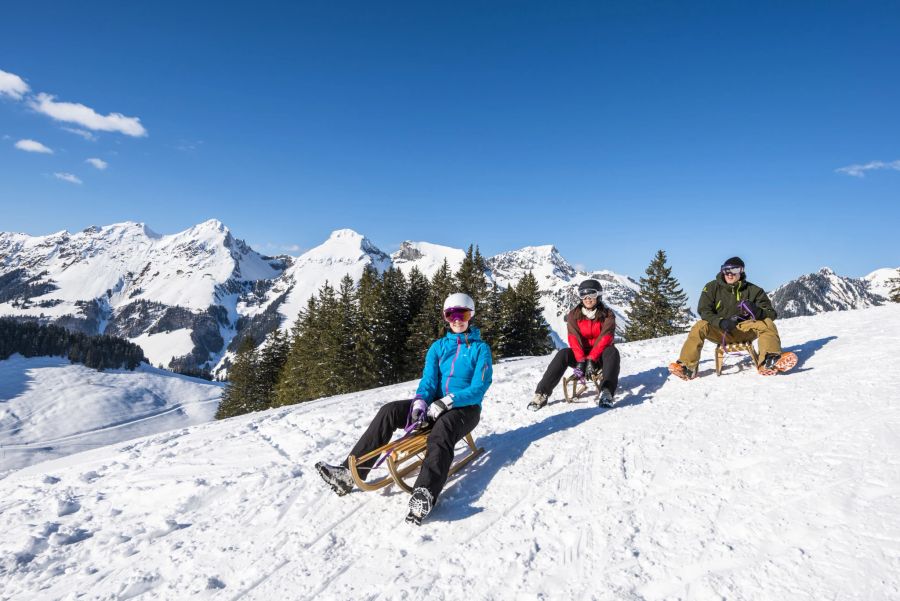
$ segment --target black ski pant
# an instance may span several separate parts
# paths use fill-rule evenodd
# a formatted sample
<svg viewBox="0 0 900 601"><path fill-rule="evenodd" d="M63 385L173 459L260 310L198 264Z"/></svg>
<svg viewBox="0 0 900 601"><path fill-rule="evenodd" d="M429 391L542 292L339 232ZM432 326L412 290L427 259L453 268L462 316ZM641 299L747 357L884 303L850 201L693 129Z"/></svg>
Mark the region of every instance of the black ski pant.
<svg viewBox="0 0 900 601"><path fill-rule="evenodd" d="M574 353L571 348L560 349L552 360L536 388L535 392L550 395L560 381L567 367L575 367L577 363ZM611 345L604 350L600 357L599 365L602 369L601 389L607 389L614 395L617 389L620 366L620 356L617 349Z"/></svg>
<svg viewBox="0 0 900 601"><path fill-rule="evenodd" d="M457 443L473 430L480 420L481 405L473 405L447 410L437 418L428 437L425 458L414 486L428 488L436 501L445 484L454 456L454 449ZM375 417L352 450L350 454L357 457L364 455L388 443L396 429L403 429L406 425L412 400L401 400L388 403L381 407ZM378 458L373 458L357 466L361 478L365 479ZM346 459L343 464L346 468L348 464Z"/></svg>

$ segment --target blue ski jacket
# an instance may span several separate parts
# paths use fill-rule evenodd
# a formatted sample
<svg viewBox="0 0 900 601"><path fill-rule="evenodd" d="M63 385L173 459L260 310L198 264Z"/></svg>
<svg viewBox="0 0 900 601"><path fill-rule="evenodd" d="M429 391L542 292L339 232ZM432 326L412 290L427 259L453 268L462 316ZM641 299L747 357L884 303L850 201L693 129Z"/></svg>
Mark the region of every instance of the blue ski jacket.
<svg viewBox="0 0 900 601"><path fill-rule="evenodd" d="M480 338L480 330L471 326L465 333L457 334L450 331L431 345L427 353L422 377L415 395L430 403L447 395L453 395L453 407L461 407L481 404L484 396L492 381L492 358L489 345Z"/></svg>

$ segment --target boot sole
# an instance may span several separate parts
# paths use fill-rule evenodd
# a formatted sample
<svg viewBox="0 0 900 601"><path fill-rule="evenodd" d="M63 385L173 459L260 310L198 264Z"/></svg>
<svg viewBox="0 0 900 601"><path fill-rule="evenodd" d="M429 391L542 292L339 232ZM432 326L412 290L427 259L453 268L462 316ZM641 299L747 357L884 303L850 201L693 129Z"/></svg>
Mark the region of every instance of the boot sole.
<svg viewBox="0 0 900 601"><path fill-rule="evenodd" d="M675 363L668 365L669 373L683 380L688 381L691 379L684 371L684 369L682 365Z"/></svg>
<svg viewBox="0 0 900 601"><path fill-rule="evenodd" d="M771 376L783 372L787 372L797 365L798 359L795 353L791 352L785 352L775 364L773 368L766 368L762 366L758 367L759 374L765 376Z"/></svg>

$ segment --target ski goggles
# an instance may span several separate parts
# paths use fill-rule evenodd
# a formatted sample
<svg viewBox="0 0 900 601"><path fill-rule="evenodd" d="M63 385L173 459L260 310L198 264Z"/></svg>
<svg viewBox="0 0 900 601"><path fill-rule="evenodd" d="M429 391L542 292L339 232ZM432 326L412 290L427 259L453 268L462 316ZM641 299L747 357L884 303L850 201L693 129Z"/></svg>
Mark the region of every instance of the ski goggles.
<svg viewBox="0 0 900 601"><path fill-rule="evenodd" d="M585 299L596 299L600 296L600 292L596 290L587 289L579 292L579 297L584 300Z"/></svg>
<svg viewBox="0 0 900 601"><path fill-rule="evenodd" d="M469 321L473 315L473 311L470 309L462 307L452 307L444 310L444 319L449 322L458 321Z"/></svg>
<svg viewBox="0 0 900 601"><path fill-rule="evenodd" d="M726 265L722 265L720 269L722 274L725 275L740 276L743 272L745 268L738 266Z"/></svg>

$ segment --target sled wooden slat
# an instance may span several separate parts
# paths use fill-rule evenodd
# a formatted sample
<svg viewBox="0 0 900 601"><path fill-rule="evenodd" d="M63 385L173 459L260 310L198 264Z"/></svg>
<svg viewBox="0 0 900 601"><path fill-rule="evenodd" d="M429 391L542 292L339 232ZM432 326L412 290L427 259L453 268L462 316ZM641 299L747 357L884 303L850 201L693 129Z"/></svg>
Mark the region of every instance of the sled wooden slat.
<svg viewBox="0 0 900 601"><path fill-rule="evenodd" d="M567 402L574 402L576 398L587 390L587 381L576 379L575 375L564 377L562 382L565 398ZM599 397L601 390L600 386L602 381L602 370L598 370L593 375L590 381L593 383L596 389L596 393Z"/></svg>
<svg viewBox="0 0 900 601"><path fill-rule="evenodd" d="M412 487L403 479L422 465L427 447L427 441L430 431L426 431L404 440L399 443L391 442L358 458L351 455L348 459L348 465L352 477L359 488L366 491L378 490L389 484L394 483L407 492L412 492ZM369 483L360 477L358 466L370 459L380 457L388 448L390 451L386 459L389 474ZM449 471L448 475L452 475L461 469L482 453L484 449L476 446L471 433L463 437L468 451L462 458L455 462Z"/></svg>
<svg viewBox="0 0 900 601"><path fill-rule="evenodd" d="M752 342L745 342L729 343L724 345L718 344L715 351L715 363L717 376L721 376L725 353L733 353L748 352L753 362L755 368L758 364L758 355Z"/></svg>

